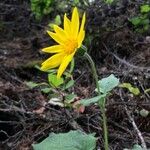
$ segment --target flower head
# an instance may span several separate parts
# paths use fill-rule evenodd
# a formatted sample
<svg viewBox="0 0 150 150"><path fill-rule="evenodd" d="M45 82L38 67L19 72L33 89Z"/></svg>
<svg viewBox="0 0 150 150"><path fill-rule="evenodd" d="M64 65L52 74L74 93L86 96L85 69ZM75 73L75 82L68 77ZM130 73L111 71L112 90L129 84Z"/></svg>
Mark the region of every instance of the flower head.
<svg viewBox="0 0 150 150"><path fill-rule="evenodd" d="M76 7L73 10L72 16L71 20L68 19L65 13L64 18L64 29L63 29L56 25L54 25L54 29L55 33L53 32L47 31L51 38L53 38L58 44L53 46L47 47L41 50L48 53L55 53L54 55L42 63L41 70L45 71L49 69L54 68L59 66L57 73L57 77L60 78L70 62L73 58L74 55L78 48L80 48L85 35L84 25L85 23L85 14L84 12L83 17L81 23L82 24L80 24L78 11Z"/></svg>

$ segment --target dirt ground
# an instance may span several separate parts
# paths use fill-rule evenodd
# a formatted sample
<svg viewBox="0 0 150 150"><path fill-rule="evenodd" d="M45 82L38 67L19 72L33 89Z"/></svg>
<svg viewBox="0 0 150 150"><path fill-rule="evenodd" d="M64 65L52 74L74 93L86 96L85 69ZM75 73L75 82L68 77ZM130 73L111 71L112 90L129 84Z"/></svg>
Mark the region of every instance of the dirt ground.
<svg viewBox="0 0 150 150"><path fill-rule="evenodd" d="M48 56L40 52L40 49L52 43L46 33L46 28L50 18L46 17L40 22L36 21L30 9L30 5L29 1L0 0L0 88L0 150L32 150L32 144L42 141L51 132L59 133L77 129L82 129L87 133L91 133L95 132L98 139L97 147L103 150L103 133L99 108L95 105L86 108L83 113L77 113L75 110L62 108L58 106L53 106L48 103L49 99L47 95L41 92L39 88L29 89L25 83L26 81L43 82L47 82L47 75L34 68L35 64L39 64ZM141 133L148 148L150 148L150 114L146 117L142 117L139 112L144 109L150 112L150 93L143 92L150 87L150 29L145 33L136 33L131 25L127 20L130 15L132 16L137 13L138 7L142 1L131 1L125 0L118 6L114 8L109 8L101 4L94 4L87 8L83 8L87 13L86 31L89 36L94 35L88 44L89 52L96 63L98 73L100 78L105 77L113 73L120 79L121 83L128 82L140 89L140 96L134 96L127 90L116 88L108 99L106 107L108 120L109 139L110 149L115 150L121 150L124 148L130 148L135 144L141 144L139 133ZM76 64L74 73L75 85L72 90L77 94L79 98L93 97L94 82L91 75L88 63L85 66L85 60L81 60L76 59ZM133 125L133 121L140 131L137 133L137 129ZM99 9L98 5L102 5L102 9ZM104 29L110 27L111 30Z"/></svg>

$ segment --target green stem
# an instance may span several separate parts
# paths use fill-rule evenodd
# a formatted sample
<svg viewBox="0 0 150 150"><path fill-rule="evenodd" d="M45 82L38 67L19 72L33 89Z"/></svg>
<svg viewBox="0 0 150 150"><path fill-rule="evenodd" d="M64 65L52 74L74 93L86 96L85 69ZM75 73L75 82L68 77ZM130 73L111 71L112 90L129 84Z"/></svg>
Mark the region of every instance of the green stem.
<svg viewBox="0 0 150 150"><path fill-rule="evenodd" d="M105 107L102 108L101 106L102 117L103 119L103 125L104 137L104 141L105 139L104 144L105 150L106 150L110 149L108 147L108 134L107 123L107 119L105 111Z"/></svg>
<svg viewBox="0 0 150 150"><path fill-rule="evenodd" d="M98 81L98 77L96 69L95 64L90 55L86 52L85 52L84 56L86 57L89 62L90 63L93 75L93 76L95 80L96 85L99 95L101 94L100 91L100 89Z"/></svg>
<svg viewBox="0 0 150 150"><path fill-rule="evenodd" d="M104 99L104 104L102 107L99 103L99 105L101 109L103 121L103 125L104 135L104 144L105 150L106 150L110 149L108 147L108 135L107 122L107 118L105 112L105 101ZM94 79L95 79L96 86L98 91L98 94L101 95L100 88L98 81L98 77L96 69L95 64L90 55L86 52L85 52L84 56L86 57L89 62L91 66L92 71Z"/></svg>
<svg viewBox="0 0 150 150"><path fill-rule="evenodd" d="M75 64L74 66L74 57L71 62L69 73L71 74L73 72Z"/></svg>

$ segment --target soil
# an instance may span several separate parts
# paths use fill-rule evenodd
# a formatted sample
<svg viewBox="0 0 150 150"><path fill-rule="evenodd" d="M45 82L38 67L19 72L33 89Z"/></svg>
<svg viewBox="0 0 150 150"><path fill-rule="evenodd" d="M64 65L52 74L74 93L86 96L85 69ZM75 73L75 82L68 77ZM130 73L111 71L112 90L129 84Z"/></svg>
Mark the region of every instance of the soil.
<svg viewBox="0 0 150 150"><path fill-rule="evenodd" d="M48 134L53 132L58 133L67 132L71 130L80 129L87 133L91 133L95 132L98 139L97 145L97 149L104 149L102 125L101 122L101 114L97 105L87 106L82 114L71 108L63 108L59 106L54 106L48 103L49 99L48 95L43 93L39 88L30 89L26 84L27 81L39 82L47 82L47 75L33 66L41 63L48 56L41 52L41 48L51 44L52 42L45 32L50 18L46 17L39 22L35 20L34 15L31 13L29 1L17 1L1 0L0 3L0 64L0 144L0 150L32 150L32 143L38 143L48 136ZM141 141L130 119L129 114L133 119L142 135L147 146L150 148L150 112L147 117L142 117L139 112L144 109L150 111L150 93L144 91L150 88L150 31L143 33L136 33L128 20L128 16L133 16L138 12L138 8L142 2L137 0L135 2L126 0L120 2L118 6L112 8L103 3L98 3L86 8L87 16L87 22L86 27L88 36L93 35L90 42L86 42L89 48L89 52L96 63L97 70L100 78L105 77L113 73L116 77L120 78L121 83L127 82L132 84L133 86L138 87L141 95L135 96L125 89L116 88L107 100L106 108L108 125L110 150L121 150L124 148L130 148L135 144L141 144ZM94 84L88 63L85 64L85 59L76 59L75 69L73 77L76 82L73 89L70 90L76 93L79 99L90 97L94 95ZM101 5L101 9L97 6ZM73 126L74 122L77 126Z"/></svg>

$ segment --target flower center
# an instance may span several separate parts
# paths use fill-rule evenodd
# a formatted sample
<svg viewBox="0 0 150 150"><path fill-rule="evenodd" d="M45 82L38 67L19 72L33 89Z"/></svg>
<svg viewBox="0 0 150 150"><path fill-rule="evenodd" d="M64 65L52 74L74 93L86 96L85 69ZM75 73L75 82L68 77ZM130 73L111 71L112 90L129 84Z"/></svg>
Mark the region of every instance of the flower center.
<svg viewBox="0 0 150 150"><path fill-rule="evenodd" d="M70 54L74 52L78 46L77 40L68 40L65 45L65 47L66 53Z"/></svg>

